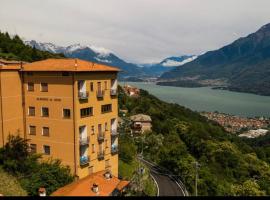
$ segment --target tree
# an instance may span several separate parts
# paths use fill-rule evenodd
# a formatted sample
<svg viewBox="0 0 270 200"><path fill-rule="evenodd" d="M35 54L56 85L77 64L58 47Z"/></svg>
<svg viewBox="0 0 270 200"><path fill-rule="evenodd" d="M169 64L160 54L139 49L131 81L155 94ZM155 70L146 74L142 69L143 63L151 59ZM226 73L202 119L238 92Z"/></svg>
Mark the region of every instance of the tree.
<svg viewBox="0 0 270 200"><path fill-rule="evenodd" d="M253 180L248 180L243 183L244 184L236 185L232 185L232 194L235 196L260 196L265 195L265 191L260 190L260 186Z"/></svg>

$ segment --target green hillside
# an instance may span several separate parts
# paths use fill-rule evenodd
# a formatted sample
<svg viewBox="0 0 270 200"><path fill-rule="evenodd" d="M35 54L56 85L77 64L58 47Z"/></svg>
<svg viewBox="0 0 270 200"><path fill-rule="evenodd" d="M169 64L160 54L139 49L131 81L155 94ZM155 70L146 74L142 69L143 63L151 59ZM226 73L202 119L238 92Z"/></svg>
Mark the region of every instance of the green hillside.
<svg viewBox="0 0 270 200"><path fill-rule="evenodd" d="M246 37L241 38L226 46L214 51L210 51L200 56L193 61L163 74L160 79L160 85L166 85L190 87L196 86L196 84L200 86L213 85L213 83L206 83L205 80L210 80L218 82L220 80L225 80L227 81L218 83L224 88L235 91L244 92L248 92L263 95L270 95L270 23L261 28L256 32L251 34Z"/></svg>
<svg viewBox="0 0 270 200"><path fill-rule="evenodd" d="M131 98L125 95L120 87L119 100L119 105L120 109L127 109L130 115L139 113L143 113L151 116L153 128L153 132L148 134L144 140L144 156L169 170L176 175L180 175L190 193L194 195L195 187L194 189L195 171L194 164L197 160L200 164L198 186L198 195L259 195L270 194L270 164L265 161L259 159L254 148L241 139L234 135L229 134L221 127L209 121L195 112L176 104L171 104L164 102L149 94L148 92L141 90L141 97L137 98ZM138 150L141 151L141 144L138 144Z"/></svg>
<svg viewBox="0 0 270 200"><path fill-rule="evenodd" d="M20 184L16 179L16 178L10 175L3 171L3 170L0 166L0 194L3 194L5 196L27 196L27 192L21 188Z"/></svg>
<svg viewBox="0 0 270 200"><path fill-rule="evenodd" d="M46 51L41 51L31 47L24 44L20 37L17 35L13 36L15 37L10 37L9 33L4 33L0 32L0 58L6 59L9 60L17 60L31 62L45 59L50 58L62 58L65 56L61 54L56 54L50 53Z"/></svg>

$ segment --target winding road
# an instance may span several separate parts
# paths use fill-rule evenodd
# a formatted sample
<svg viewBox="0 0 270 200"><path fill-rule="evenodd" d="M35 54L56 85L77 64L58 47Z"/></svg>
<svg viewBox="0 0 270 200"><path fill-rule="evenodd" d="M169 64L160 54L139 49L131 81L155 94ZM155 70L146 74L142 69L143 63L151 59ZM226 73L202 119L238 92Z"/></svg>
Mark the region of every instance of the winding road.
<svg viewBox="0 0 270 200"><path fill-rule="evenodd" d="M137 158L146 165L150 170L150 172L156 183L158 187L158 195L156 196L187 196L188 194L184 187L169 174L164 173L159 167L148 161L147 161L140 157Z"/></svg>

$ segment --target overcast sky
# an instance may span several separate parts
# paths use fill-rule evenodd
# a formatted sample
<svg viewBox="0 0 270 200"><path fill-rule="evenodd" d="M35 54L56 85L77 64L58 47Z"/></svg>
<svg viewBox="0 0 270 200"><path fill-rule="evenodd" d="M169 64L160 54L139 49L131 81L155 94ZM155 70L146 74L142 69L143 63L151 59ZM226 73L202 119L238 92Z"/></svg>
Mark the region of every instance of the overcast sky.
<svg viewBox="0 0 270 200"><path fill-rule="evenodd" d="M200 54L206 51L219 48L227 44L240 37L245 36L259 29L261 26L270 22L270 0L0 0L0 30L18 34L25 39L32 39L44 42L51 42L60 45L70 45L75 43L86 44L90 44L103 47L111 50L120 57L132 62L138 63L159 61L167 56L189 54Z"/></svg>

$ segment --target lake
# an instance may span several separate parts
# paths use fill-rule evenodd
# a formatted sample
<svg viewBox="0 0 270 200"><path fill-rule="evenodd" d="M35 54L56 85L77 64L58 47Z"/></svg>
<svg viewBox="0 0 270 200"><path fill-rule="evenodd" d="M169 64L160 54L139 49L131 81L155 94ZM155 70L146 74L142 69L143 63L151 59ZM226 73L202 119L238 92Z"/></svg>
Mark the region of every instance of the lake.
<svg viewBox="0 0 270 200"><path fill-rule="evenodd" d="M170 103L176 103L196 111L208 111L212 112L217 111L225 113L230 114L246 117L250 117L261 116L270 117L270 96L263 96L252 94L235 92L223 90L214 90L209 87L193 88L175 87L163 86L155 85L155 83L130 82L121 83L121 85L126 84L132 85L145 90L152 94L160 99Z"/></svg>

